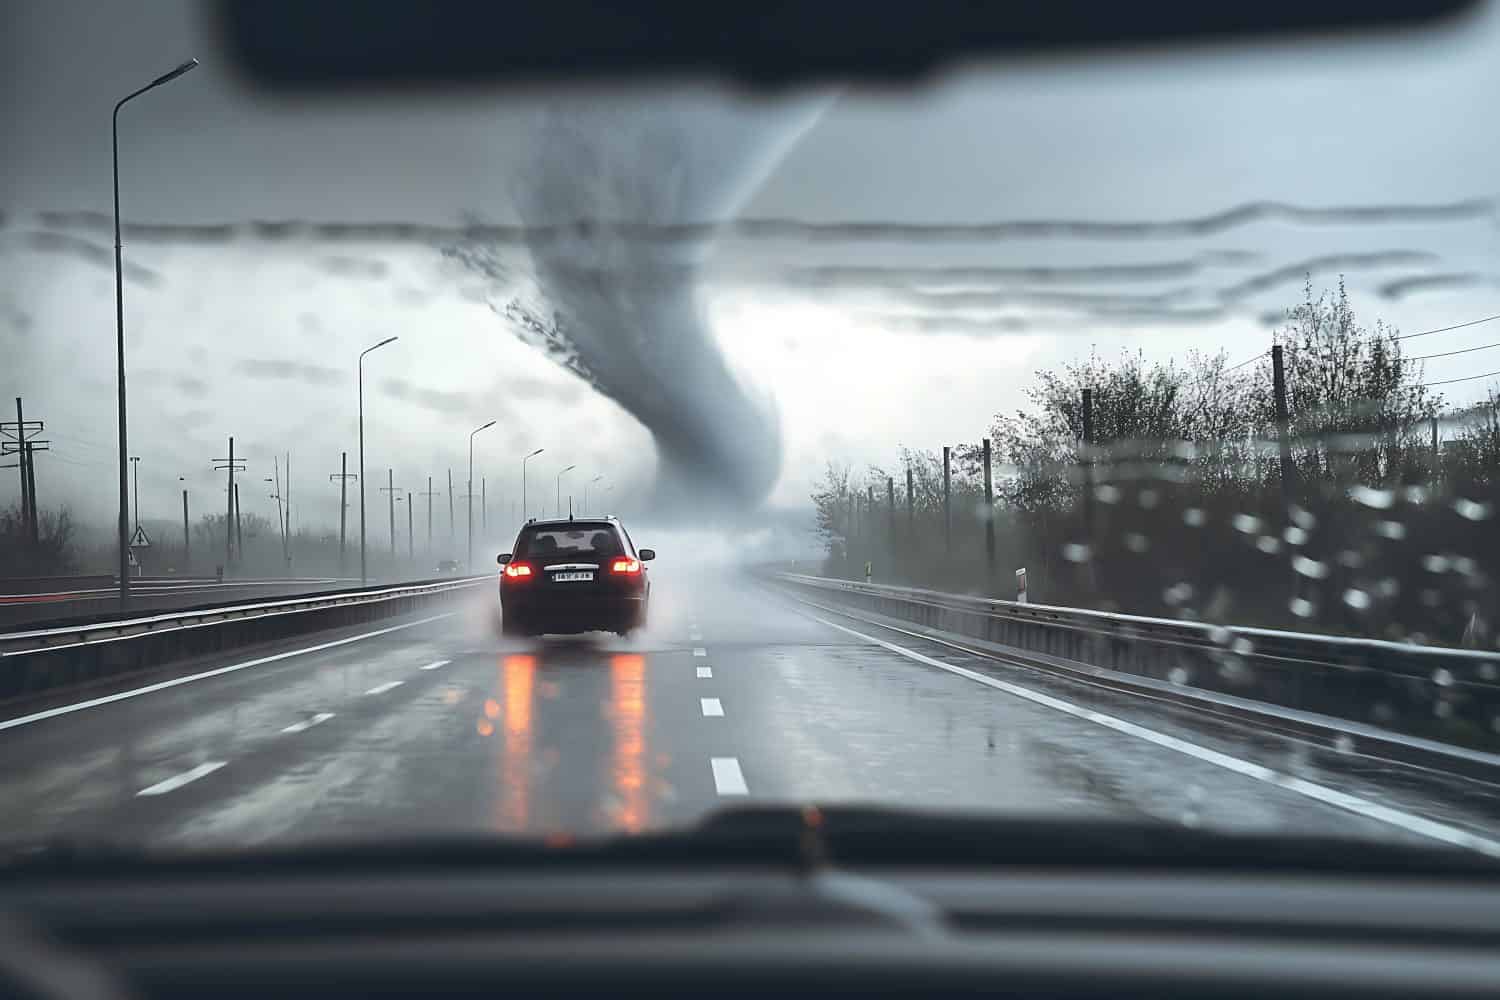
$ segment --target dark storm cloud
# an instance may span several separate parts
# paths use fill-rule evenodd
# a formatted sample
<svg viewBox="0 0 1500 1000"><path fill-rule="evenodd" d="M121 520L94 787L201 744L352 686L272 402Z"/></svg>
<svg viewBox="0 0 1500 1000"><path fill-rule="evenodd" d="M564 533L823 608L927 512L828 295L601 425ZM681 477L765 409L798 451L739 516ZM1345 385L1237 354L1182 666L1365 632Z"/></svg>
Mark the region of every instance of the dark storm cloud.
<svg viewBox="0 0 1500 1000"><path fill-rule="evenodd" d="M1020 333L1042 326L1053 333L1059 325L1073 322L1052 316L1044 322L1011 315L987 315L962 312L930 312L866 312L863 318L886 331L896 332L965 334L979 337ZM1078 326L1079 332L1087 332L1098 326L1139 327L1202 323L1220 321L1230 313L1222 307L1164 308L1166 307L1120 305L1079 309L1076 315L1087 322Z"/></svg>
<svg viewBox="0 0 1500 1000"><path fill-rule="evenodd" d="M875 325L889 332L914 333L959 334L978 336L988 336L1026 332L1032 326L1023 318L1011 316L973 316L957 314L923 313L869 313L865 318Z"/></svg>
<svg viewBox="0 0 1500 1000"><path fill-rule="evenodd" d="M995 309L1013 306L1025 306L1066 309L1087 312L1166 308L1172 301L1186 297L1191 290L1179 289L1159 293L1136 295L1021 289L994 290L907 290L895 294L903 300L923 308L967 310Z"/></svg>
<svg viewBox="0 0 1500 1000"><path fill-rule="evenodd" d="M1311 258L1264 273L1218 291L1220 301L1231 302L1292 282L1300 282L1310 274L1331 273L1393 266L1429 264L1438 260L1438 255L1428 252L1398 249L1363 253L1332 254Z"/></svg>
<svg viewBox="0 0 1500 1000"><path fill-rule="evenodd" d="M476 223L454 226L393 222L342 223L293 220L193 224L125 223L124 234L134 242L191 243L223 243L241 239L265 242L418 243L442 247L461 242L532 248L558 243L605 238L624 242L693 243L721 237L839 243L885 242L910 243L1064 239L1122 240L1210 237L1263 221L1314 226L1460 222L1492 218L1494 201L1480 198L1443 203L1306 206L1273 201L1248 202L1206 215L1176 219L1123 221L1080 219L1005 220L973 222L819 221L787 217L742 219L723 223L576 220L528 225ZM113 222L107 213L88 211L43 211L36 216L47 229L110 234Z"/></svg>
<svg viewBox="0 0 1500 1000"><path fill-rule="evenodd" d="M26 244L30 249L41 252L69 256L96 266L114 269L114 258L112 249L73 235L57 232L33 232L26 237ZM155 287L161 283L161 276L150 269L126 260L122 262L121 270L124 279L145 287Z"/></svg>
<svg viewBox="0 0 1500 1000"><path fill-rule="evenodd" d="M383 260L346 256L331 255L320 258L319 265L326 273L340 277L375 279L384 277L389 272L389 266Z"/></svg>
<svg viewBox="0 0 1500 1000"><path fill-rule="evenodd" d="M1118 263L1055 267L1041 266L1013 267L937 266L925 267L841 266L836 265L795 268L783 272L782 279L799 286L832 287L906 288L916 285L952 284L1029 284L1048 285L1063 284L1144 282L1192 277L1211 265L1243 263L1256 259L1258 255L1241 251L1211 251L1191 258L1127 264Z"/></svg>
<svg viewBox="0 0 1500 1000"><path fill-rule="evenodd" d="M179 375L173 380L173 385L182 395L192 398L200 398L206 395L209 390L208 383L203 379L195 376L185 375Z"/></svg>
<svg viewBox="0 0 1500 1000"><path fill-rule="evenodd" d="M1421 292L1467 288L1487 284L1496 284L1495 279L1473 272L1450 273L1416 276L1398 279L1381 284L1377 290L1380 295L1389 299L1401 299L1413 294Z"/></svg>
<svg viewBox="0 0 1500 1000"><path fill-rule="evenodd" d="M347 377L346 373L329 367L276 359L246 359L235 363L233 367L234 373L252 379L275 380L293 380L316 386L324 386L338 383Z"/></svg>
<svg viewBox="0 0 1500 1000"><path fill-rule="evenodd" d="M24 334L29 332L34 325L34 321L30 313L13 304L7 303L0 306L0 315L8 326L17 333Z"/></svg>
<svg viewBox="0 0 1500 1000"><path fill-rule="evenodd" d="M465 392L441 390L418 386L401 378L386 378L379 383L383 392L392 398L413 404L446 416L460 415L471 410L477 401L473 395Z"/></svg>

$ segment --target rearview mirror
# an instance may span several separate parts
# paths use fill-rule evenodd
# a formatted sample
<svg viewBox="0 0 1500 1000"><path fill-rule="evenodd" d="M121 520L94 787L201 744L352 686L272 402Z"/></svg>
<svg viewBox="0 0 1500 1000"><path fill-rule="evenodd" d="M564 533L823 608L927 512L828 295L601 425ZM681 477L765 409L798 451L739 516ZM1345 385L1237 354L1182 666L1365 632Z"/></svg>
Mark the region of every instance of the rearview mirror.
<svg viewBox="0 0 1500 1000"><path fill-rule="evenodd" d="M643 548L638 551L639 560L643 562L648 562L654 560L656 554L654 549L647 548Z"/></svg>
<svg viewBox="0 0 1500 1000"><path fill-rule="evenodd" d="M509 563L512 559L512 554L508 553L502 553L497 556L497 564L503 566Z"/></svg>

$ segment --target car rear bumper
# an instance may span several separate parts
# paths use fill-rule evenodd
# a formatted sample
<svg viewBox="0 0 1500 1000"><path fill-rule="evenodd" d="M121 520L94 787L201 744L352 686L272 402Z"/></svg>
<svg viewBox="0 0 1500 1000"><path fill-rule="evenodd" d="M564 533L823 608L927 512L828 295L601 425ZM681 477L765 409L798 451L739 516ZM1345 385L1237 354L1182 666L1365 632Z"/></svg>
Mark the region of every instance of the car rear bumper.
<svg viewBox="0 0 1500 1000"><path fill-rule="evenodd" d="M645 605L645 595L586 595L508 594L501 591L502 620L510 627L536 632L573 633L597 630L616 631L633 627L641 623Z"/></svg>

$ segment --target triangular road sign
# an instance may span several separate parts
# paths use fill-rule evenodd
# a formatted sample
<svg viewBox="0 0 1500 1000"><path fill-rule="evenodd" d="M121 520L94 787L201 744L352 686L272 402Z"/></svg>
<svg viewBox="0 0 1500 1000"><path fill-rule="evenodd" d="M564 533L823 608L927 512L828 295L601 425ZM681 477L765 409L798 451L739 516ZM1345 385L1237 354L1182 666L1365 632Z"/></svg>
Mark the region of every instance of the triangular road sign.
<svg viewBox="0 0 1500 1000"><path fill-rule="evenodd" d="M137 525L129 543L129 548L143 548L150 547L151 544L142 526Z"/></svg>

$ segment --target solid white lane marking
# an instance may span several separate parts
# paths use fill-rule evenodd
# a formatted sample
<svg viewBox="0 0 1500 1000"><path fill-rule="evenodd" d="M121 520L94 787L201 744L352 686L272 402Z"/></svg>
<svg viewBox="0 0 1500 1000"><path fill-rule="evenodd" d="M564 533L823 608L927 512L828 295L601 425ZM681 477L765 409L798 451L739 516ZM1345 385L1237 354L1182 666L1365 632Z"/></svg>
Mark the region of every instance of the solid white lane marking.
<svg viewBox="0 0 1500 1000"><path fill-rule="evenodd" d="M13 728L163 690L189 683L297 656L324 650L428 623L453 616L455 611L425 618L303 648L262 657L97 698L62 706L7 720L0 721L0 730Z"/></svg>
<svg viewBox="0 0 1500 1000"><path fill-rule="evenodd" d="M285 734L293 734L302 732L334 717L335 713L329 712L322 712L283 728L281 732Z"/></svg>
<svg viewBox="0 0 1500 1000"><path fill-rule="evenodd" d="M715 757L710 760L716 791L720 795L745 795L749 793L738 759L733 757Z"/></svg>
<svg viewBox="0 0 1500 1000"><path fill-rule="evenodd" d="M1495 856L1500 856L1500 841L1475 834L1303 779L1111 716L1075 705L1064 700L939 660L815 615L807 614L814 620L918 662L955 674L1035 703L1182 754L1244 776L1294 792L1303 796L1400 829L1410 833Z"/></svg>
<svg viewBox="0 0 1500 1000"><path fill-rule="evenodd" d="M706 649L702 647L695 647L692 651L692 655L695 657L706 657L707 653Z"/></svg>
<svg viewBox="0 0 1500 1000"><path fill-rule="evenodd" d="M713 675L711 667L704 666L696 667L696 677L699 679L711 679Z"/></svg>
<svg viewBox="0 0 1500 1000"><path fill-rule="evenodd" d="M367 695L378 695L392 690L404 684L404 681L396 680L380 684L364 693Z"/></svg>
<svg viewBox="0 0 1500 1000"><path fill-rule="evenodd" d="M428 671L438 669L450 663L452 661L445 659L426 664L420 667L419 670Z"/></svg>
<svg viewBox="0 0 1500 1000"><path fill-rule="evenodd" d="M724 716L724 711L720 699L716 698L701 698L700 703L702 714L706 717L720 717Z"/></svg>
<svg viewBox="0 0 1500 1000"><path fill-rule="evenodd" d="M187 771L157 783L139 791L136 796L155 796L165 794L199 779L223 767L228 762L222 761L211 761L199 765Z"/></svg>

